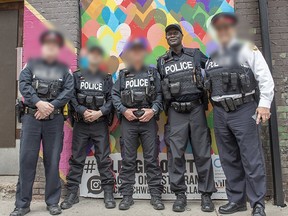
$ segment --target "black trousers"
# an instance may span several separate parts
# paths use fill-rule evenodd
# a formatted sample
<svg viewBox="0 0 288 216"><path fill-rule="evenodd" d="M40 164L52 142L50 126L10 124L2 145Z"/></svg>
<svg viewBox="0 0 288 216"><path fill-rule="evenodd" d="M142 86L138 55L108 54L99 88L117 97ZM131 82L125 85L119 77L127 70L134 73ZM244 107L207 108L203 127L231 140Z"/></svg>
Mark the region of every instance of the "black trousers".
<svg viewBox="0 0 288 216"><path fill-rule="evenodd" d="M59 176L59 167L60 155L63 145L63 133L64 119L62 115L55 115L54 119L50 120L36 120L33 115L25 114L22 118L22 125L20 145L20 167L19 178L17 186L16 199L15 206L18 208L24 208L29 206L32 198L32 190L36 172L36 168L39 154L41 139L43 146L43 158L45 170L46 183L45 188L45 201L48 206L55 204L58 204L61 193L61 184Z"/></svg>
<svg viewBox="0 0 288 216"><path fill-rule="evenodd" d="M86 152L89 141L93 142L95 150L95 156L97 164L101 179L101 185L104 191L113 192L115 183L114 174L112 170L112 161L109 156L110 152L109 131L107 121L102 121L100 122L89 123L79 122L75 122L73 130L72 151L72 155L69 162L70 164L70 170L67 176L67 187L68 191L73 193L77 193L81 182L82 175L84 166L85 166Z"/></svg>
<svg viewBox="0 0 288 216"><path fill-rule="evenodd" d="M240 106L236 111L227 113L222 107L214 107L214 124L216 140L219 152L220 159L226 178L226 190L229 201L241 204L246 202L246 197L248 196L252 208L257 203L261 203L264 207L264 199L266 192L266 179L264 159L262 146L259 133L260 128L252 117L255 113L257 105L254 101Z"/></svg>
<svg viewBox="0 0 288 216"><path fill-rule="evenodd" d="M139 137L141 142L143 150L144 164L146 172L149 189L151 195L160 196L163 191L163 185L161 184L162 178L162 172L160 167L158 158L159 154L159 139L157 134L158 128L155 118L153 118L148 122L144 122L134 121L130 122L123 117L121 123L121 138L120 143L121 147L122 165L121 170L119 174L120 179L122 183L119 190L122 195L133 195L133 187L135 183L136 164L137 154L137 150L139 146Z"/></svg>
<svg viewBox="0 0 288 216"><path fill-rule="evenodd" d="M184 193L187 191L187 187L185 183L185 179L184 175L186 171L185 151L189 142L192 144L192 150L199 179L198 186L199 193L211 193L216 192L211 155L211 140L210 131L207 125L205 113L203 105L200 105L195 108L189 113L178 113L171 107L169 107L167 124L165 126L165 140L167 147L168 167L171 189L175 194Z"/></svg>

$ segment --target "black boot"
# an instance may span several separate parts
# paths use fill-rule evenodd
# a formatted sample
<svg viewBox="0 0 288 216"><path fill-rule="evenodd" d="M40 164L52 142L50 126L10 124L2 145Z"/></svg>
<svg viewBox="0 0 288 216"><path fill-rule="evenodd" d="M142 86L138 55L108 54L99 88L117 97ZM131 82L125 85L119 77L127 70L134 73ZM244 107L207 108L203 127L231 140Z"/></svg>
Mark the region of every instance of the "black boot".
<svg viewBox="0 0 288 216"><path fill-rule="evenodd" d="M74 204L79 203L79 198L77 194L78 193L71 193L67 194L67 195L64 200L61 204L62 205L60 205L63 210L71 208Z"/></svg>
<svg viewBox="0 0 288 216"><path fill-rule="evenodd" d="M104 192L104 200L105 206L107 209L111 209L116 207L116 203L114 199L113 192Z"/></svg>
<svg viewBox="0 0 288 216"><path fill-rule="evenodd" d="M219 213L224 214L230 214L242 211L246 211L247 209L246 203L244 204L238 204L231 202L228 203L224 205L219 207Z"/></svg>
<svg viewBox="0 0 288 216"><path fill-rule="evenodd" d="M153 205L154 209L157 210L164 210L165 208L165 206L163 202L162 203L161 195L152 195L151 197L150 204Z"/></svg>
<svg viewBox="0 0 288 216"><path fill-rule="evenodd" d="M176 195L177 197L173 205L173 208L172 208L174 212L184 212L187 205L187 198L185 194L186 193L181 193Z"/></svg>
<svg viewBox="0 0 288 216"><path fill-rule="evenodd" d="M30 212L30 207L26 207L28 208L15 208L14 211L9 215L12 216L23 216Z"/></svg>
<svg viewBox="0 0 288 216"><path fill-rule="evenodd" d="M203 193L201 196L201 210L204 212L213 212L214 210L214 205L211 199L211 194L209 193Z"/></svg>
<svg viewBox="0 0 288 216"><path fill-rule="evenodd" d="M47 206L47 209L51 215L58 215L62 213L62 211L59 205L58 204L54 204L56 205Z"/></svg>
<svg viewBox="0 0 288 216"><path fill-rule="evenodd" d="M134 204L133 197L128 195L129 196L125 195L127 196L124 196L119 205L119 210L128 210L130 207L131 206Z"/></svg>
<svg viewBox="0 0 288 216"><path fill-rule="evenodd" d="M255 205L252 212L252 216L266 216L265 209L262 205L258 203L258 204Z"/></svg>

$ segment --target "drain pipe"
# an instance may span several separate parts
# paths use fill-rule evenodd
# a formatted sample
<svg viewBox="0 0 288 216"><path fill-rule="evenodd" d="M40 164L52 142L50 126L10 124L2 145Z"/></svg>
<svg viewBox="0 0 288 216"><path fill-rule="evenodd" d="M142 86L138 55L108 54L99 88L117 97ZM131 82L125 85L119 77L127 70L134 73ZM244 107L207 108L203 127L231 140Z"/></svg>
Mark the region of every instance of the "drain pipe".
<svg viewBox="0 0 288 216"><path fill-rule="evenodd" d="M271 117L269 122L270 145L272 164L273 185L274 197L274 205L285 207L286 205L284 202L284 197L282 181L281 157L280 152L278 132L277 113L276 109L275 96L271 105ZM260 16L261 33L262 41L262 48L263 54L272 73L272 63L271 52L269 32L268 17L268 4L267 0L258 0Z"/></svg>

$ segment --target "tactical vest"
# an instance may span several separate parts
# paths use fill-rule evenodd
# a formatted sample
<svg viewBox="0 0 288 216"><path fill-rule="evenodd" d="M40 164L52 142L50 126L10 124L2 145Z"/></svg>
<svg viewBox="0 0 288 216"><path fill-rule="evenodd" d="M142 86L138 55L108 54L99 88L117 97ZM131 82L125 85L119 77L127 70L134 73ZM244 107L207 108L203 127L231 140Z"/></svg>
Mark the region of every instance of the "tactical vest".
<svg viewBox="0 0 288 216"><path fill-rule="evenodd" d="M200 62L200 57L196 50L197 49L183 48L184 53L180 56L178 60L172 57L171 51L167 52L164 56L160 57L160 72L162 76L162 89L166 89L168 94L164 94L164 99L169 100L173 99L177 101L186 101L193 97L192 95L198 94L202 94L202 80ZM169 93L171 94L171 98L169 98ZM188 96L191 95L192 97Z"/></svg>
<svg viewBox="0 0 288 216"><path fill-rule="evenodd" d="M76 87L75 85L76 92L76 96L78 103L88 108L89 109L95 110L99 110L99 108L105 104L106 100L106 95L109 87L108 86L108 81L111 75L109 74L101 76L93 76L92 74L88 74L88 71L86 74L81 72L82 71L77 71L76 73L75 71L76 81Z"/></svg>
<svg viewBox="0 0 288 216"><path fill-rule="evenodd" d="M247 67L240 65L238 61L238 56L240 52L242 45L238 44L233 47L225 54L226 58L221 57L216 53L210 57L206 64L206 68L207 80L205 84L207 88L211 93L211 97L238 94L242 94L244 95L251 92L257 88L257 82L251 69ZM219 57L220 61L216 59ZM222 63L219 62L222 61Z"/></svg>
<svg viewBox="0 0 288 216"><path fill-rule="evenodd" d="M62 66L57 64L48 66L40 62L36 62L34 66L32 71L33 77L32 82L32 86L35 90L37 94L37 95L41 100L48 101L48 102L53 100L56 99L63 89L64 71L67 71L62 68Z"/></svg>
<svg viewBox="0 0 288 216"><path fill-rule="evenodd" d="M150 107L151 103L155 100L156 96L155 85L155 69L149 67L147 71L140 72L136 73L131 73L126 69L121 70L119 74L121 93L121 101L123 105L129 108L139 108Z"/></svg>

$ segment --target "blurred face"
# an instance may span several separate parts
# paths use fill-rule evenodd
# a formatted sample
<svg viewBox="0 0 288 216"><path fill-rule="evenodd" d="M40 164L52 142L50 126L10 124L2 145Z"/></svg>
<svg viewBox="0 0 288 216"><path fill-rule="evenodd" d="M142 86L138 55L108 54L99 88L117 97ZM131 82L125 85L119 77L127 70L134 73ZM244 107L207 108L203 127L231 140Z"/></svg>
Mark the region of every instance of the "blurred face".
<svg viewBox="0 0 288 216"><path fill-rule="evenodd" d="M103 62L103 58L102 54L100 54L98 50L92 50L94 51L89 51L87 55L88 63L93 66L98 66Z"/></svg>
<svg viewBox="0 0 288 216"><path fill-rule="evenodd" d="M43 44L42 45L42 57L48 61L55 61L58 57L60 53L61 48L60 48L59 44L54 41L47 41Z"/></svg>
<svg viewBox="0 0 288 216"><path fill-rule="evenodd" d="M236 33L236 31L235 26L234 26L230 24L223 24L225 23L214 26L214 27L216 31L216 35L218 40L221 45L226 45L235 37Z"/></svg>
<svg viewBox="0 0 288 216"><path fill-rule="evenodd" d="M130 65L132 65L132 66L137 64L138 65L143 65L147 54L146 48L145 50L144 48L140 46L137 46L132 48L127 51L127 60Z"/></svg>
<svg viewBox="0 0 288 216"><path fill-rule="evenodd" d="M169 30L166 34L166 38L167 42L170 47L174 47L178 46L182 44L182 40L183 36L177 29L173 29L173 28Z"/></svg>

